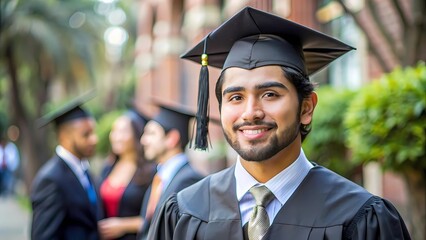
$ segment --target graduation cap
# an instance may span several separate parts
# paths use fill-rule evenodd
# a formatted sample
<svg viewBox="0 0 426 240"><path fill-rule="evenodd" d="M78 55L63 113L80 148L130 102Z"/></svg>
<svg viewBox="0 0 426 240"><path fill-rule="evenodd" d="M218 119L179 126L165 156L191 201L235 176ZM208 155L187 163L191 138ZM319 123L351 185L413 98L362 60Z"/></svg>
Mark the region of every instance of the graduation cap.
<svg viewBox="0 0 426 240"><path fill-rule="evenodd" d="M194 117L194 113L192 113L186 109L180 106L165 105L164 103L157 103L156 104L160 109L158 113L152 120L158 123L163 127L166 132L168 132L173 129L179 130L181 145L184 149L189 140L189 123L190 119Z"/></svg>
<svg viewBox="0 0 426 240"><path fill-rule="evenodd" d="M197 129L195 147L203 150L207 149L207 128L209 119L208 112L208 65L224 70L231 67L250 69L270 65L277 65L289 67L306 76L312 75L342 55L354 48L336 39L317 31L272 14L249 7L246 7L232 17L206 36L200 43L180 57L199 63L201 58L202 67L200 72L197 119Z"/></svg>
<svg viewBox="0 0 426 240"><path fill-rule="evenodd" d="M58 108L38 119L37 123L38 127L42 127L52 122L54 123L56 128L65 123L74 120L78 119L91 117L90 113L83 108L82 107L83 104L94 97L94 92L89 92L72 100L68 102L64 105Z"/></svg>

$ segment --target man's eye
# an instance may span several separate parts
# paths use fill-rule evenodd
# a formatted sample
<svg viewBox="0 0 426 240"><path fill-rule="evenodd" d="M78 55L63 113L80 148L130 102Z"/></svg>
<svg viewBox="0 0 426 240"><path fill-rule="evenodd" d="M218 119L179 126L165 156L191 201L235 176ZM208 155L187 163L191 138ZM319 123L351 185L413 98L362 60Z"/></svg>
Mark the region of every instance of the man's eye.
<svg viewBox="0 0 426 240"><path fill-rule="evenodd" d="M263 96L267 98L276 97L278 96L276 93L272 92L266 92Z"/></svg>
<svg viewBox="0 0 426 240"><path fill-rule="evenodd" d="M229 101L238 101L242 100L242 97L238 95L233 95L235 96L231 96L229 99Z"/></svg>

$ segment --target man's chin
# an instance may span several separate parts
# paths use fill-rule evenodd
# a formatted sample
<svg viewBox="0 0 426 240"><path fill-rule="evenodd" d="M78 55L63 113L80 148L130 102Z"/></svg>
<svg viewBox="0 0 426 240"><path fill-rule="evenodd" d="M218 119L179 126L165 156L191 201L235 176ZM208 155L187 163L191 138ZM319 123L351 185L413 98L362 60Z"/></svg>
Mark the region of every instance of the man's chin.
<svg viewBox="0 0 426 240"><path fill-rule="evenodd" d="M90 158L94 156L95 154L94 150L93 152L91 152L87 153L84 157L86 158Z"/></svg>
<svg viewBox="0 0 426 240"><path fill-rule="evenodd" d="M264 151L261 151L265 148L258 149L260 148L251 148L247 149L239 149L237 152L241 158L242 158L247 161L252 162L262 162L267 160L269 159L268 155L270 155L262 152Z"/></svg>
<svg viewBox="0 0 426 240"><path fill-rule="evenodd" d="M144 157L146 161L150 162L154 162L155 160L155 156L154 156L151 154L147 154L146 150L144 156Z"/></svg>
<svg viewBox="0 0 426 240"><path fill-rule="evenodd" d="M251 144L247 144L242 147L244 148L234 146L238 148L233 148L236 150L240 157L247 161L252 162L263 162L268 160L271 158L280 151L280 149L274 141L271 141L271 142L264 143L266 142Z"/></svg>
<svg viewBox="0 0 426 240"><path fill-rule="evenodd" d="M260 162L258 163L263 162L264 162L268 160L269 159L251 159L243 158L245 161L250 162Z"/></svg>

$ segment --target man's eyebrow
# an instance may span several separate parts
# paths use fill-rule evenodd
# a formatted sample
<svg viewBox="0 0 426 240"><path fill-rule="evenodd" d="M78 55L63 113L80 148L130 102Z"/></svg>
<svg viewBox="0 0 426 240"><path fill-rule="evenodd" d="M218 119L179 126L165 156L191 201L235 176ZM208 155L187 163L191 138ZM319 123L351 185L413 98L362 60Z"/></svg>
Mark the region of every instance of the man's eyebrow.
<svg viewBox="0 0 426 240"><path fill-rule="evenodd" d="M262 89L276 87L288 90L288 88L283 84L279 82L265 82L267 83L263 83L255 86L255 88L259 90Z"/></svg>
<svg viewBox="0 0 426 240"><path fill-rule="evenodd" d="M255 86L255 88L259 90L262 89L271 88L275 87L284 89L288 90L288 89L284 84L277 82L267 82ZM246 90L245 89L245 87L240 86L237 86L233 87L229 87L224 90L222 94L223 96L229 93L237 92Z"/></svg>
<svg viewBox="0 0 426 240"><path fill-rule="evenodd" d="M246 88L240 86L237 86L233 87L229 87L224 90L222 94L222 96L227 94L229 93L242 91Z"/></svg>

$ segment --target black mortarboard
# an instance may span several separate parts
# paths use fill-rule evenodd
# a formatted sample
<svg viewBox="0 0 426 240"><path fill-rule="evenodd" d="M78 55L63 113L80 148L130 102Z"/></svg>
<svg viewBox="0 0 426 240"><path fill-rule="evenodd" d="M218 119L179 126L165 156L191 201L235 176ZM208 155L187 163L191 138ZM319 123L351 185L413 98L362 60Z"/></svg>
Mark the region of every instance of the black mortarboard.
<svg viewBox="0 0 426 240"><path fill-rule="evenodd" d="M185 147L189 140L189 123L190 119L194 117L194 114L187 110L182 107L166 105L161 103L157 103L160 109L157 115L152 119L161 125L165 130L167 132L173 129L178 130L180 134L181 142L182 147Z"/></svg>
<svg viewBox="0 0 426 240"><path fill-rule="evenodd" d="M92 116L82 107L85 102L94 97L93 91L85 94L70 101L64 105L56 109L40 118L37 123L38 127L42 127L52 122L55 124L55 127L58 127L63 124L70 121L82 118L87 118Z"/></svg>
<svg viewBox="0 0 426 240"><path fill-rule="evenodd" d="M208 104L208 76L207 65L224 69L231 67L250 69L268 65L279 65L293 68L305 76L315 73L337 58L354 48L338 40L319 32L275 15L252 8L247 6L209 34L193 48L180 57L200 63L201 57L202 68L200 75L197 120L197 127L196 142L195 148L207 149Z"/></svg>

